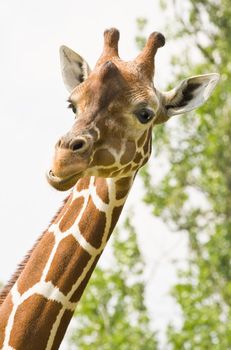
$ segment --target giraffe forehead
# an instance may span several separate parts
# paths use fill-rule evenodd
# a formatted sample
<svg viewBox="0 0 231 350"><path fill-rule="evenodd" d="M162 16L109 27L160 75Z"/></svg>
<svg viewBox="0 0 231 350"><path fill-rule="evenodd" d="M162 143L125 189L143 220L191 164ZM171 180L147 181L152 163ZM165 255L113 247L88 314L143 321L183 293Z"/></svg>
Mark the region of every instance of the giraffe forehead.
<svg viewBox="0 0 231 350"><path fill-rule="evenodd" d="M70 100L76 103L81 108L88 108L99 111L103 109L109 105L113 100L121 101L122 97L122 91L125 91L127 88L127 83L120 74L116 71L112 71L110 75L103 77L99 70L95 70L97 71L93 71L87 79L73 91L70 97Z"/></svg>
<svg viewBox="0 0 231 350"><path fill-rule="evenodd" d="M139 101L148 101L156 97L154 92L153 83L143 77L140 71L134 63L135 62L125 62L115 58L113 61L118 69L113 71L104 79L102 79L101 66L92 72L86 80L72 92L70 99L79 105L79 107L84 109L90 106L98 109L102 109L112 104L122 107Z"/></svg>

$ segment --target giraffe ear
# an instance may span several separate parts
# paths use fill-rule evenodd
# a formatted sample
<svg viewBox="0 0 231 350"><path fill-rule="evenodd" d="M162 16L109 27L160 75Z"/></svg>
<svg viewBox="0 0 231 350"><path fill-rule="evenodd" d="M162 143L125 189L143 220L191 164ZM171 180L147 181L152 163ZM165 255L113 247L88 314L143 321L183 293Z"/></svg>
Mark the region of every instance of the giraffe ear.
<svg viewBox="0 0 231 350"><path fill-rule="evenodd" d="M60 56L61 70L64 83L68 91L71 92L74 88L85 80L88 76L90 72L90 70L89 66L85 60L79 55L69 48L65 46L61 46L60 49Z"/></svg>
<svg viewBox="0 0 231 350"><path fill-rule="evenodd" d="M163 102L165 109L167 113L167 119L172 116L185 113L190 111L202 105L210 96L218 82L220 76L216 73L200 75L188 78L182 81L177 87L170 91L163 94Z"/></svg>

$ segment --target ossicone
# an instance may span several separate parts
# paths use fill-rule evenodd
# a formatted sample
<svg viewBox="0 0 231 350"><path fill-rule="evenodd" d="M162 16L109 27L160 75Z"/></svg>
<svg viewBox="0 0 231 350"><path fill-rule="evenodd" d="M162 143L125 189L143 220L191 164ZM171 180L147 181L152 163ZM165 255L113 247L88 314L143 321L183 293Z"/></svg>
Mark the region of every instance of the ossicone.
<svg viewBox="0 0 231 350"><path fill-rule="evenodd" d="M165 39L164 35L158 32L153 32L149 37L143 49L140 54L139 54L135 60L135 61L140 68L143 74L147 76L147 78L152 79L155 69L155 56L158 49L159 48L164 46L165 44Z"/></svg>
<svg viewBox="0 0 231 350"><path fill-rule="evenodd" d="M101 58L105 56L114 57L116 56L117 57L119 56L118 51L118 43L120 35L118 30L115 28L109 28L111 29L106 29L104 32L104 41L103 54L102 52Z"/></svg>

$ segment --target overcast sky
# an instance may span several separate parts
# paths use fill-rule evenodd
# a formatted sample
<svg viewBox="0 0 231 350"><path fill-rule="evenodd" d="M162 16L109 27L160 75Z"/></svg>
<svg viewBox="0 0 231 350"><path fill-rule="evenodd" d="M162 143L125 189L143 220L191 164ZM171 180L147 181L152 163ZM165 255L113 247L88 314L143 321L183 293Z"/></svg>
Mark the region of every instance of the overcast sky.
<svg viewBox="0 0 231 350"><path fill-rule="evenodd" d="M1 0L0 5L0 41L1 45L0 66L0 153L1 157L0 180L0 220L1 224L0 239L0 280L6 281L14 270L17 264L39 235L45 229L66 195L55 191L47 184L44 174L50 163L54 145L59 137L66 132L73 122L73 116L66 103L68 95L61 80L58 51L60 45L65 44L78 52L93 66L102 50L103 32L105 28L116 26L122 35L119 44L121 57L126 60L134 58L137 53L134 38L136 31L136 17L148 17L149 22L146 32L162 31L166 23L166 19L158 8L155 0L99 0L95 1L59 0L41 1L21 0ZM147 300L155 319L155 326L161 328L175 311L173 304L167 294L168 287L175 281L175 269L169 262L171 258L185 256L185 241L179 236L170 234L160 221L150 219L150 215L143 206L139 206L136 222L142 251L147 262L147 273L151 274L147 294ZM158 51L156 81L158 86L163 90L170 73L169 58L172 45L167 41L166 47ZM137 181L132 191L127 206L139 201L140 186ZM144 222L148 223L145 228Z"/></svg>

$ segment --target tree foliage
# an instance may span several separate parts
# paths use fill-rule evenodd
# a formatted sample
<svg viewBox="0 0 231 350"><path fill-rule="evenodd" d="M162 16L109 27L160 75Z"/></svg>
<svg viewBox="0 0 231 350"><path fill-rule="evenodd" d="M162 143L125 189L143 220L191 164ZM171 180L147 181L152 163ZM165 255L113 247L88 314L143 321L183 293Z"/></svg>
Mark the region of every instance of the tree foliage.
<svg viewBox="0 0 231 350"><path fill-rule="evenodd" d="M152 206L154 215L160 216L168 224L171 229L187 235L189 244L189 255L187 268L179 273L179 283L173 288L173 294L182 311L182 326L178 330L174 325L170 325L168 331L169 345L171 349L191 349L195 350L214 349L231 349L231 207L231 64L230 60L231 46L231 10L230 1L224 0L176 0L171 2L161 1L167 14L171 8L174 14L169 22L172 38L184 42L185 53L172 58L172 64L176 64L181 67L174 78L175 84L177 80L187 76L212 72L219 72L221 76L221 81L209 101L197 111L180 117L173 122L155 129L153 147L156 156L168 158L169 170L157 186L153 186L151 174L147 169L143 176L146 190L145 200L148 205Z"/></svg>
<svg viewBox="0 0 231 350"><path fill-rule="evenodd" d="M98 266L95 270L83 297L77 308L76 315L76 320L73 333L70 342L71 349L75 349L108 350L118 349L123 350L153 350L157 349L155 336L150 327L148 313L144 301L144 281L143 277L144 265L137 243L134 229L127 218L124 230L114 233L112 249L114 262L112 267L102 269Z"/></svg>

